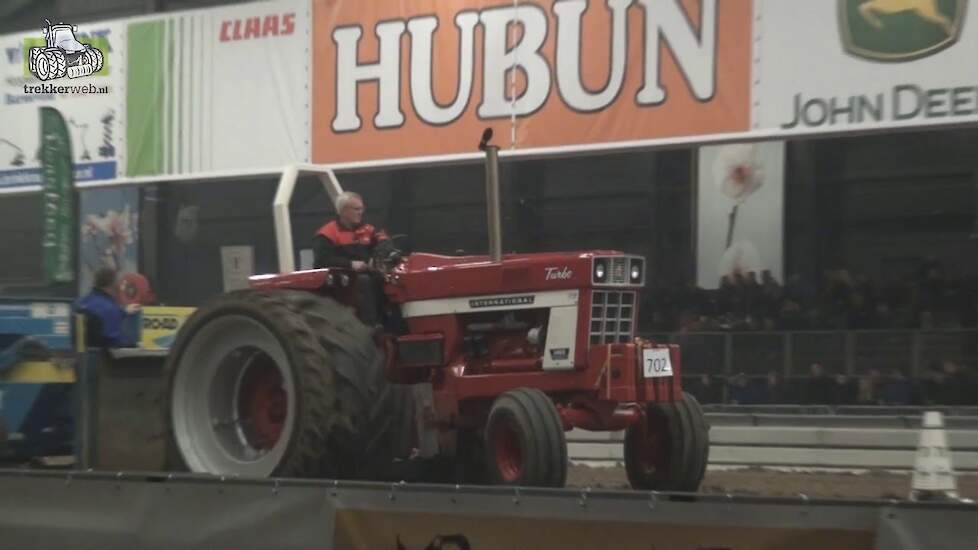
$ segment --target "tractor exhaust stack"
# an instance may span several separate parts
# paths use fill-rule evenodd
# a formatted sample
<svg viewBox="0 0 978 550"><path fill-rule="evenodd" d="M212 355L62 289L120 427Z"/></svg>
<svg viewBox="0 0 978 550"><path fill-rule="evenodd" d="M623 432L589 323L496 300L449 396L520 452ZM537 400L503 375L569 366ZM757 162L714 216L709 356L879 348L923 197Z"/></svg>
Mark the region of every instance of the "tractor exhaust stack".
<svg viewBox="0 0 978 550"><path fill-rule="evenodd" d="M487 213L490 260L495 263L500 262L502 254L500 208L500 195L498 161L499 146L489 144L494 131L489 127L483 133L479 148L486 152L486 181Z"/></svg>

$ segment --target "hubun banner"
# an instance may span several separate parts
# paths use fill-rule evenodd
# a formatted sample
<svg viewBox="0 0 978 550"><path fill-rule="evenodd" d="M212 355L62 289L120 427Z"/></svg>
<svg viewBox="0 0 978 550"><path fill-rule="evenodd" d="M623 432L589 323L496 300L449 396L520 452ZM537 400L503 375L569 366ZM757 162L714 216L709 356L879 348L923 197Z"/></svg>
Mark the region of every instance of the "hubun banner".
<svg viewBox="0 0 978 550"><path fill-rule="evenodd" d="M472 152L483 127L492 126L501 146L525 149L737 132L748 129L752 9L748 0L640 0L507 2L470 0L460 1L412 0L393 4L338 0L313 0L313 161L325 163Z"/></svg>

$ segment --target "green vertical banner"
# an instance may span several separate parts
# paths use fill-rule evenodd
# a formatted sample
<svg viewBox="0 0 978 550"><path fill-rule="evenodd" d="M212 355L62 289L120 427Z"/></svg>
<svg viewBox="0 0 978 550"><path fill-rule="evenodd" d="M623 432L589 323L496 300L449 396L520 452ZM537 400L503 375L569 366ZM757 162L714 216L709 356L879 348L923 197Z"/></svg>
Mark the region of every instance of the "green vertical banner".
<svg viewBox="0 0 978 550"><path fill-rule="evenodd" d="M164 90L169 80L169 53L171 48L165 21L146 21L129 24L127 34L127 99L126 136L128 153L127 174L131 176L157 175L165 172L164 154L166 121L170 112L164 100L169 96Z"/></svg>
<svg viewBox="0 0 978 550"><path fill-rule="evenodd" d="M50 107L41 107L40 111L41 137L41 167L43 191L43 229L42 244L45 278L50 282L69 282L74 280L73 261L74 198L73 194L74 180L70 137L64 119L58 110Z"/></svg>

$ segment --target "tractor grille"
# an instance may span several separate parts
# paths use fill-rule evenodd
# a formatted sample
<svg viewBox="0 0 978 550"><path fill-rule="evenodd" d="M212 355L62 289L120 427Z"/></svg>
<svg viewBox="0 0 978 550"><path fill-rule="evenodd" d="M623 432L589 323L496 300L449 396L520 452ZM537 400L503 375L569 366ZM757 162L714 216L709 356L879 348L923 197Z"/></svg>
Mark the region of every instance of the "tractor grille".
<svg viewBox="0 0 978 550"><path fill-rule="evenodd" d="M625 284L629 283L628 259L624 257L611 257L608 283L613 284Z"/></svg>
<svg viewBox="0 0 978 550"><path fill-rule="evenodd" d="M592 301L590 327L590 344L595 345L609 343L623 343L630 342L633 338L634 333L635 303L636 293L632 291L596 291L592 295Z"/></svg>

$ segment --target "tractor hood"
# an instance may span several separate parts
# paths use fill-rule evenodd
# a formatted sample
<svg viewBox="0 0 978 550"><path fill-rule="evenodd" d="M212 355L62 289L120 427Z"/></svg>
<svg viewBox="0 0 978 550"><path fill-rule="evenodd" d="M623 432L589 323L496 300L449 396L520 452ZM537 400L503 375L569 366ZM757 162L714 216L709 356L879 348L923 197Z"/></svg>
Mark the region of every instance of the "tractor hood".
<svg viewBox="0 0 978 550"><path fill-rule="evenodd" d="M501 263L491 262L488 255L461 256L446 256L422 253L411 254L396 270L397 285L388 285L388 294L392 300L399 302L460 296L568 289L576 289L595 286L592 272L594 259L602 257L624 257L624 252L608 250L503 255Z"/></svg>

